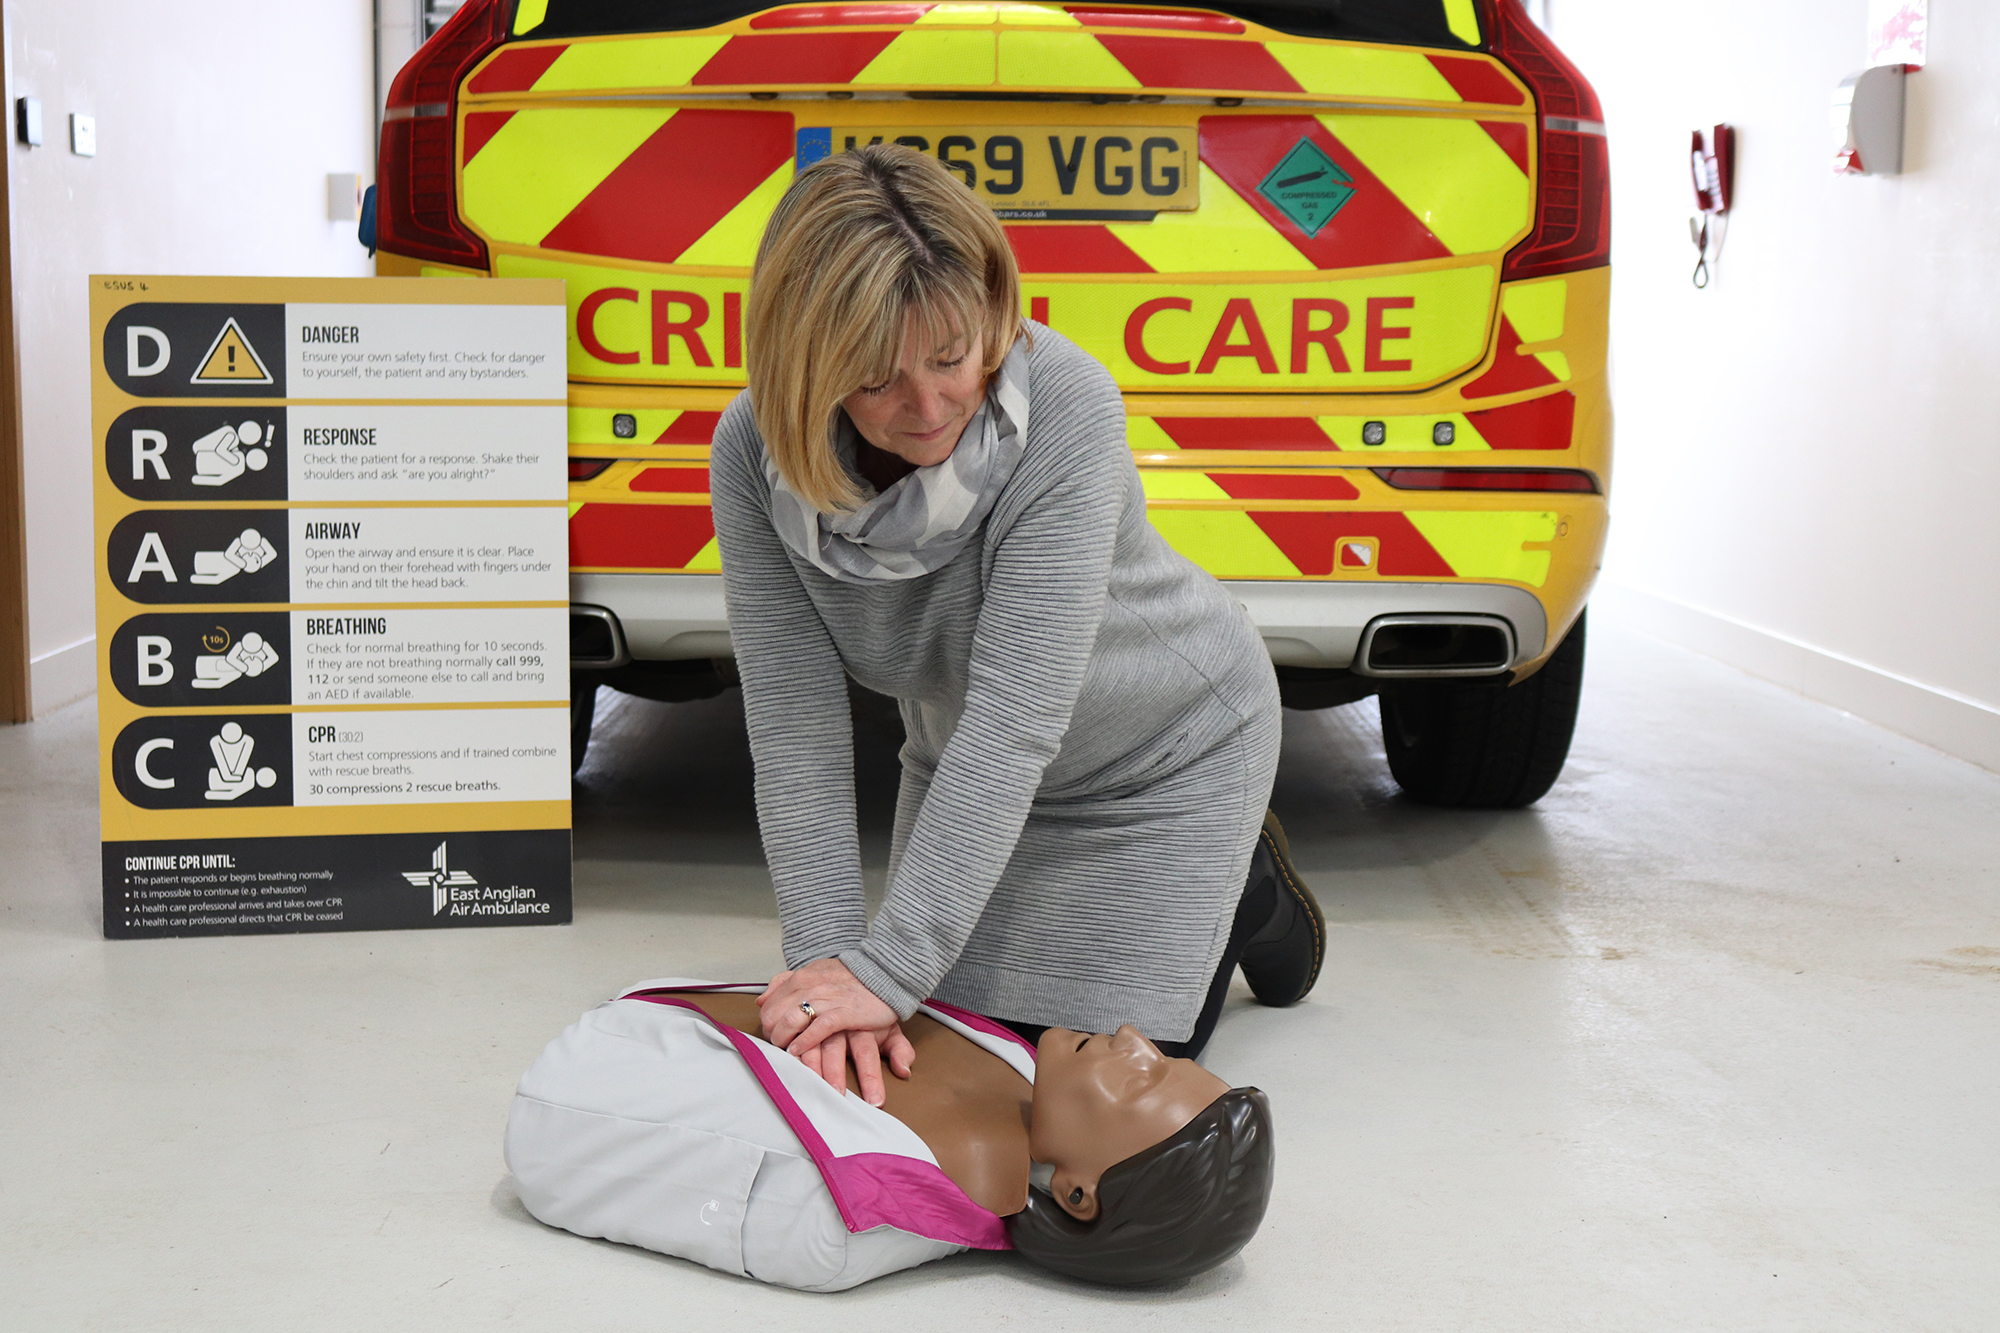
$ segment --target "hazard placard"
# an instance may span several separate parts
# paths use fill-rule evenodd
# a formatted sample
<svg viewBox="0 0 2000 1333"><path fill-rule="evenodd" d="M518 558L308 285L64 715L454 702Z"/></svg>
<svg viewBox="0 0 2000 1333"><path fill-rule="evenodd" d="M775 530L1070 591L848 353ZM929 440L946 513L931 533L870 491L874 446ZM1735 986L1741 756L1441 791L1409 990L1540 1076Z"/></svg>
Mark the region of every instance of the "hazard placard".
<svg viewBox="0 0 2000 1333"><path fill-rule="evenodd" d="M565 292L560 281L437 283L389 279L219 279L92 278L100 762L104 932L114 938L555 923L570 919Z"/></svg>
<svg viewBox="0 0 2000 1333"><path fill-rule="evenodd" d="M227 319L192 377L192 383L270 384L273 378L246 338L236 320L232 317Z"/></svg>
<svg viewBox="0 0 2000 1333"><path fill-rule="evenodd" d="M1309 238L1314 238L1356 194L1353 178L1309 138L1301 138L1260 183L1257 190Z"/></svg>

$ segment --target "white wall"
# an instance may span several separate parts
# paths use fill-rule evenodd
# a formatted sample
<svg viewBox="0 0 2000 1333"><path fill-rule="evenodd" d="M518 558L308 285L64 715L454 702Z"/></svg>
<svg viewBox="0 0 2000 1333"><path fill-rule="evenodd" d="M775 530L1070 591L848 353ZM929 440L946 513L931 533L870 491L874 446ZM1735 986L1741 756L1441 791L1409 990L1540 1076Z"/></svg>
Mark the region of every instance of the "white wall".
<svg viewBox="0 0 2000 1333"><path fill-rule="evenodd" d="M1618 455L1605 609L1640 616L1655 630L1998 770L2000 763L2000 278L2000 5L1990 0L1930 0L1930 65L1909 78L1905 174L1891 178L1834 177L1827 110L1834 85L1865 62L1865 0L1684 0L1668 5L1615 0L1549 0L1552 32L1601 92L1611 133L1615 215L1613 346ZM1694 291L1687 159L1690 131L1722 121L1739 129L1735 211L1713 286Z"/></svg>
<svg viewBox="0 0 2000 1333"><path fill-rule="evenodd" d="M350 223L327 221L325 175L357 171L373 179L373 11L369 0L6 0L7 100L33 95L43 101L45 145L31 150L9 139L15 294L21 339L32 701L38 716L94 688L92 472L86 275L95 272L365 276L373 271ZM73 111L97 117L98 154L88 160L68 150L68 115Z"/></svg>

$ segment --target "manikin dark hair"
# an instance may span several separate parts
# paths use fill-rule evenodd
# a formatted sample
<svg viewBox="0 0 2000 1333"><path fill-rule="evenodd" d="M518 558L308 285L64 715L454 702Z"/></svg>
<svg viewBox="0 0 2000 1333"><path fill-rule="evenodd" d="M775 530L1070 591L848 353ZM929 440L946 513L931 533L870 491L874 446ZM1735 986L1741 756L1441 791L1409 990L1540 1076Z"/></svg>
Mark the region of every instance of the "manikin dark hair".
<svg viewBox="0 0 2000 1333"><path fill-rule="evenodd" d="M1076 1220L1040 1189L1031 1189L1026 1209L1006 1219L1013 1248L1038 1265L1073 1277L1114 1285L1144 1285L1188 1277L1217 1266L1237 1254L1257 1232L1269 1201L1273 1175L1273 1130L1267 1097L1253 1086L1227 1091L1169 1138L1108 1168L1098 1182L1099 1215L1090 1222Z"/></svg>

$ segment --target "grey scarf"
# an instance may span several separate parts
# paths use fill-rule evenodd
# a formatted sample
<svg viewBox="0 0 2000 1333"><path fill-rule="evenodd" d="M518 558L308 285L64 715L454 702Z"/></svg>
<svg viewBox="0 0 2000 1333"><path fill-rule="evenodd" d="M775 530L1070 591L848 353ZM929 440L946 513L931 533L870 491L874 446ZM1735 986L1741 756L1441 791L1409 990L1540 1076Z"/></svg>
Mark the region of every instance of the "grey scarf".
<svg viewBox="0 0 2000 1333"><path fill-rule="evenodd" d="M822 514L790 488L766 453L765 470L771 487L773 528L789 548L835 579L859 584L916 578L933 572L951 560L977 532L1024 453L1028 417L1028 365L1025 339L1016 342L994 377L984 400L945 461L912 472L849 513ZM835 445L851 471L858 434L842 412Z"/></svg>

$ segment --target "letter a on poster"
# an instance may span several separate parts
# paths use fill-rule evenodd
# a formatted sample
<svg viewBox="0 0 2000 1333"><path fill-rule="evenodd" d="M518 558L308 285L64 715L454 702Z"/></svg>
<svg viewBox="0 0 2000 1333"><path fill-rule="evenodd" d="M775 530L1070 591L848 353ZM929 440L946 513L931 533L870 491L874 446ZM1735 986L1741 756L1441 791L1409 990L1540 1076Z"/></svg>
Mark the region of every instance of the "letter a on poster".
<svg viewBox="0 0 2000 1333"><path fill-rule="evenodd" d="M118 278L91 278L104 931L109 938L550 924L571 919L564 286L544 280Z"/></svg>

